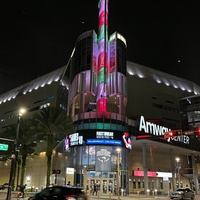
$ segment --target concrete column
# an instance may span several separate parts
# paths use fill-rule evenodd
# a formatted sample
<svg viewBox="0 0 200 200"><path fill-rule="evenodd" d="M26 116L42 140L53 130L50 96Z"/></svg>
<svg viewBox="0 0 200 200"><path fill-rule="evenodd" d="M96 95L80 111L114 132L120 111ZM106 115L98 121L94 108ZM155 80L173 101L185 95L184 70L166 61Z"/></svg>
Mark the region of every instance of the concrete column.
<svg viewBox="0 0 200 200"><path fill-rule="evenodd" d="M195 194L199 194L199 188L198 181L197 166L195 162L195 156L196 155L192 154L192 161L193 175L193 179L195 186Z"/></svg>
<svg viewBox="0 0 200 200"><path fill-rule="evenodd" d="M171 165L172 179L172 189L173 191L176 189L176 185L175 170L175 162L174 153L172 149L170 149L170 153Z"/></svg>
<svg viewBox="0 0 200 200"><path fill-rule="evenodd" d="M142 146L143 150L143 164L144 178L144 190L145 194L147 194L148 184L147 168L147 162L146 147L146 143L143 143L143 148Z"/></svg>
<svg viewBox="0 0 200 200"><path fill-rule="evenodd" d="M85 191L90 192L88 191L87 190L87 169L88 168L84 167L84 178L83 187Z"/></svg>

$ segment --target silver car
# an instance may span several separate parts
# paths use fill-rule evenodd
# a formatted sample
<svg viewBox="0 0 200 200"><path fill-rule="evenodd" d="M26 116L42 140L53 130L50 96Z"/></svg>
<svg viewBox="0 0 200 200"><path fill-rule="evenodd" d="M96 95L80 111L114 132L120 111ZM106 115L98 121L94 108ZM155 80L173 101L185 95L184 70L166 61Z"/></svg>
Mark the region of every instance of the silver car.
<svg viewBox="0 0 200 200"><path fill-rule="evenodd" d="M186 199L191 199L193 200L195 198L195 194L194 191L190 190L192 189L186 188L180 188L170 194L170 199L181 199L179 200Z"/></svg>

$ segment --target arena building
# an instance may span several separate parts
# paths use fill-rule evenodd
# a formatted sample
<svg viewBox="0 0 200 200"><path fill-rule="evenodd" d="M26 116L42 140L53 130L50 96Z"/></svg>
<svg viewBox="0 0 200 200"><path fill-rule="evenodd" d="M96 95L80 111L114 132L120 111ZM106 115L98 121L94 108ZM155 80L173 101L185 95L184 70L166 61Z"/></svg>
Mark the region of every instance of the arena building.
<svg viewBox="0 0 200 200"><path fill-rule="evenodd" d="M162 193L167 193L178 187L190 186L198 192L198 182L200 171L198 160L200 144L196 130L198 123L188 123L193 119L198 120L198 105L191 110L186 110L192 107L189 101L193 98L199 98L200 86L190 81L131 62L126 60L127 47L126 40L120 33L116 32L108 36L108 0L99 0L99 25L98 36L93 29L80 35L67 65L5 93L0 96L0 126L1 130L16 122L18 116L16 111L23 106L28 110L26 117L30 116L41 109L48 106L59 106L66 110L67 114L71 115L77 131L72 134L67 134L55 147L52 166L53 173L51 178L52 184L66 184L69 180L72 185L80 185L92 194L95 187L101 195L110 193L115 194L120 187L127 193L154 191ZM37 147L38 157L27 159L26 176L25 181L28 187L41 188L45 187L46 173L45 141L41 141ZM7 182L10 168L3 160L0 164L0 174L2 183ZM163 137L171 130L176 130L180 134L167 138Z"/></svg>

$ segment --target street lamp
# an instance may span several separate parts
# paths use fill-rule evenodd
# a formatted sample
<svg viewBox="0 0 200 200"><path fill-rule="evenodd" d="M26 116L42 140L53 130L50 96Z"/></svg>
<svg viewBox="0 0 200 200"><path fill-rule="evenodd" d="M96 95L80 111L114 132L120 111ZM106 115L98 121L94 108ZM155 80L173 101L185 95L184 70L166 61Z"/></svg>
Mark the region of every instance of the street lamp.
<svg viewBox="0 0 200 200"><path fill-rule="evenodd" d="M118 196L118 200L120 200L120 164L119 166L120 162L120 155L121 149L119 148L116 149L117 153L117 186Z"/></svg>
<svg viewBox="0 0 200 200"><path fill-rule="evenodd" d="M7 192L7 196L6 200L11 200L11 192L13 185L14 181L14 177L16 166L16 165L18 158L18 140L19 136L20 120L22 115L26 110L23 108L22 107L19 111L18 115L17 126L16 133L16 137L14 141L14 155L12 156L11 163L11 168L10 172L9 185Z"/></svg>
<svg viewBox="0 0 200 200"><path fill-rule="evenodd" d="M180 158L178 157L175 158L176 162L176 167L178 179L178 186L180 189L180 171L181 167Z"/></svg>

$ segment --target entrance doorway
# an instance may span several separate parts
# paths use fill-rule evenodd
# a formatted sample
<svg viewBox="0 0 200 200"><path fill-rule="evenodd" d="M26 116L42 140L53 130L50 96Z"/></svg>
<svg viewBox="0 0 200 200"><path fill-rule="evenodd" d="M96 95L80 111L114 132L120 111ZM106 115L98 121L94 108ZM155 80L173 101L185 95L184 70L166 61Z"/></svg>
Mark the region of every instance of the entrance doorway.
<svg viewBox="0 0 200 200"><path fill-rule="evenodd" d="M115 179L109 178L96 178L92 179L88 179L89 188L90 192L90 195L98 195L99 192L99 195L108 195L110 193L115 194L116 188L116 183Z"/></svg>

